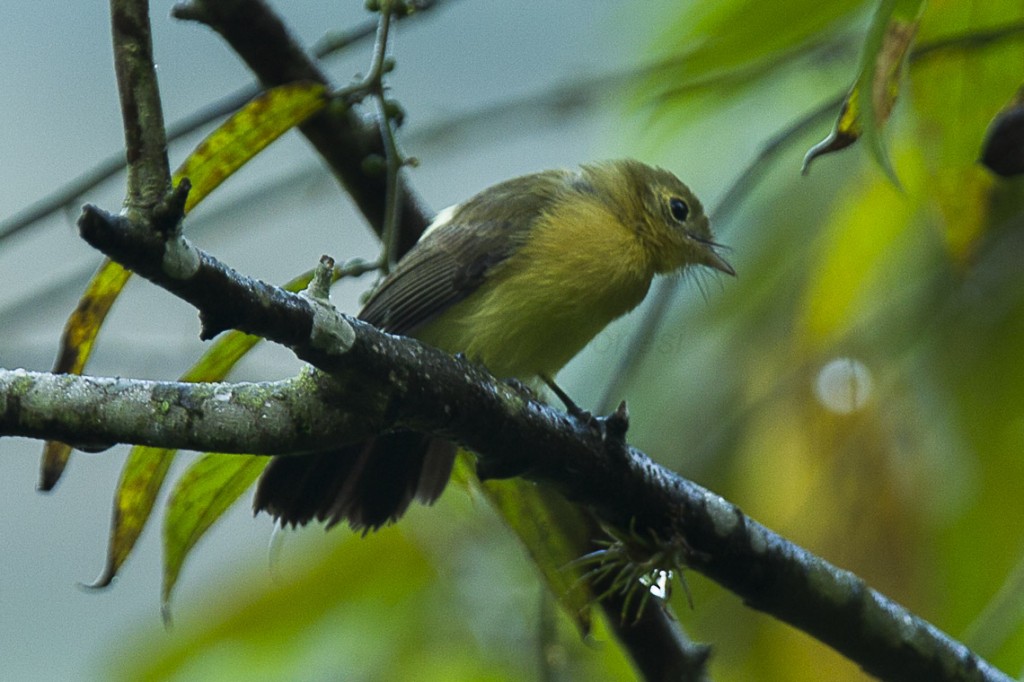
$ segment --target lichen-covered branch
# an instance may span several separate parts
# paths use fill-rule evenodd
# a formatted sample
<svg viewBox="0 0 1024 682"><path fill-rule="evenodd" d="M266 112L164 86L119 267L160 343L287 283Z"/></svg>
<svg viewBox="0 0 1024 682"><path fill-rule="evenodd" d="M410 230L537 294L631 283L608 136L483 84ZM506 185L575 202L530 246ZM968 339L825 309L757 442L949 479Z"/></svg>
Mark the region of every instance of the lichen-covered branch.
<svg viewBox="0 0 1024 682"><path fill-rule="evenodd" d="M624 408L605 420L589 420L559 412L533 398L525 387L498 382L482 368L406 339L390 336L332 309L321 286L297 296L237 273L183 239L180 222L188 182L170 192L156 82L152 72L145 1L111 0L130 172L128 213L118 216L87 206L78 224L85 240L111 257L198 308L205 339L231 327L287 345L317 369L288 382L272 384L178 384L0 372L0 435L21 435L90 442L133 442L159 446L259 454L299 453L394 427L418 430L449 438L476 452L481 478L522 476L546 482L591 511L615 536L675 547L685 563L740 595L747 603L792 624L847 655L870 673L892 680L1009 680L965 647L844 572L761 526L725 500L655 464L624 441L629 418ZM299 80L327 81L261 0L195 0L178 8L177 15L205 22L220 32L268 86ZM304 129L374 225L382 226L386 195L384 177L366 174L363 161L383 151L379 129L340 106L309 122ZM405 192L399 251L409 246L427 220ZM265 431L253 425L274 423Z"/></svg>
<svg viewBox="0 0 1024 682"><path fill-rule="evenodd" d="M310 372L289 380L261 383L203 383L161 382L0 369L0 435L61 440L74 443L127 443L218 452L271 454L320 450L338 445L339 434L366 435L374 422L357 422L358 414L328 406L323 387Z"/></svg>
<svg viewBox="0 0 1024 682"><path fill-rule="evenodd" d="M85 240L121 264L192 304L199 310L203 324L201 338L208 339L227 329L234 328L265 337L286 346L291 346L308 340L312 331L313 312L307 299L240 274L195 248L177 232L171 236L150 230L124 215L113 215L87 204L78 222L80 231ZM169 216L165 223L175 224Z"/></svg>

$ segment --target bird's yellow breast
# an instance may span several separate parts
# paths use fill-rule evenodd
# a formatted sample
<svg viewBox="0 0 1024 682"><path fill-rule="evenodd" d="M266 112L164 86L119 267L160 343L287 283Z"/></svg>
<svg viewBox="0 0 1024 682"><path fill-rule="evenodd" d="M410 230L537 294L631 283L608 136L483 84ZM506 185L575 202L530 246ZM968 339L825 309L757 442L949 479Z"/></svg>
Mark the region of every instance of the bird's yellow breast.
<svg viewBox="0 0 1024 682"><path fill-rule="evenodd" d="M510 258L493 269L479 289L418 331L415 336L450 352L462 352L485 365L498 376L527 378L539 375L553 376L611 321L631 310L644 299L654 273L650 258L633 227L625 224L597 199L557 204L550 212L538 218L524 246Z"/></svg>

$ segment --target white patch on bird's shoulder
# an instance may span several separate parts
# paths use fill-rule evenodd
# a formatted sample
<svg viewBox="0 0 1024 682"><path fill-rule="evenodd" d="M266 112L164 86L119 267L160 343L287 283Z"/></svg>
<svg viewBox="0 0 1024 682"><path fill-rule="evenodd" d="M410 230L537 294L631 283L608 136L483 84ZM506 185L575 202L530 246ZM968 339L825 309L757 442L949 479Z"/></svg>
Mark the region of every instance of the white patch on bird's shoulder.
<svg viewBox="0 0 1024 682"><path fill-rule="evenodd" d="M460 208L461 204L455 204L441 210L435 215L434 219L421 236L419 241L422 241L435 230L449 223L458 209Z"/></svg>

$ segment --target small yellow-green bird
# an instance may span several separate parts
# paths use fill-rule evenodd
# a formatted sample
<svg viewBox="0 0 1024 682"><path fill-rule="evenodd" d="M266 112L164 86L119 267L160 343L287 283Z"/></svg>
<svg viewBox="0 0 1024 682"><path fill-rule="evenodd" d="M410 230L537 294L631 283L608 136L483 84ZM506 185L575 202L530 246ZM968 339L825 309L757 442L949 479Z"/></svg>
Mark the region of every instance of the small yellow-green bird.
<svg viewBox="0 0 1024 682"><path fill-rule="evenodd" d="M412 336L449 352L460 352L486 366L495 376L526 381L552 377L609 323L636 307L644 299L654 276L701 264L733 276L735 270L720 256L702 206L689 188L670 172L630 159L583 165L578 171L552 170L511 179L484 190L466 202L442 212L417 243L377 287L359 317L387 332ZM269 511L281 524L302 525L315 518L332 525L344 520L354 529L375 529L400 517L414 498L429 504L440 496L449 478L457 448L449 442L414 432L394 432L329 453L274 457L261 477L254 502L255 511Z"/></svg>

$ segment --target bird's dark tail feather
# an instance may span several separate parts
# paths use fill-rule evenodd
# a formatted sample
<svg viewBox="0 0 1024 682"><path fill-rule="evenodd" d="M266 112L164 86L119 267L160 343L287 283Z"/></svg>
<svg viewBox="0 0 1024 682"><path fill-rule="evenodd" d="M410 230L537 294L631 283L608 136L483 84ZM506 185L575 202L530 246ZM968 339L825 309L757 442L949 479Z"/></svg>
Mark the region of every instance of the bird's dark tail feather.
<svg viewBox="0 0 1024 682"><path fill-rule="evenodd" d="M416 433L403 431L379 436L367 442L346 446L338 450L310 455L274 457L260 478L253 503L255 512L265 511L273 516L283 525L304 525L314 519L327 522L329 527L346 520L353 530L370 531L396 520L405 512L414 498L428 505L440 496L451 474L456 448L451 442Z"/></svg>

